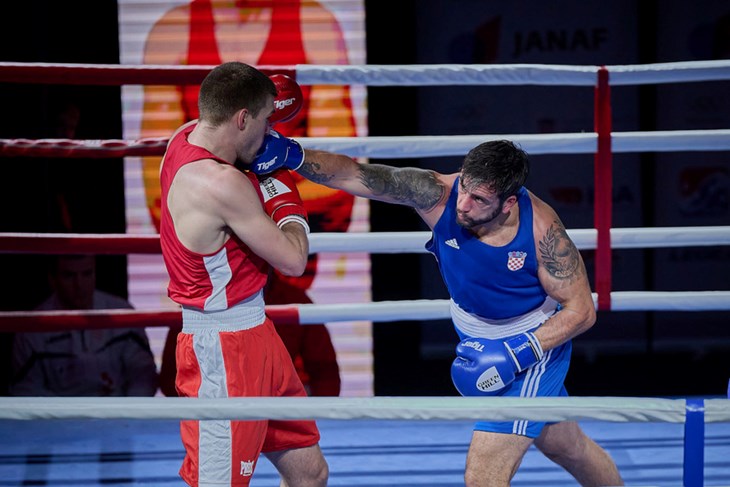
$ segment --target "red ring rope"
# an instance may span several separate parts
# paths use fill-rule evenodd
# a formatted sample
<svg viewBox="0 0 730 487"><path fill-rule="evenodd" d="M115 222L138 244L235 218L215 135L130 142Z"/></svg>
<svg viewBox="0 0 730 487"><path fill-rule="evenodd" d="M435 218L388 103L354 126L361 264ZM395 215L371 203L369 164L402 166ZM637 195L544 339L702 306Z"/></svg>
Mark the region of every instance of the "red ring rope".
<svg viewBox="0 0 730 487"><path fill-rule="evenodd" d="M594 101L595 105L595 130L598 135L597 148L594 158L594 217L597 234L597 245L595 253L595 288L598 298L598 311L606 311L611 309L612 264L611 243L610 233L612 221L612 159L611 138L612 122L609 77L608 70L603 66L599 69Z"/></svg>
<svg viewBox="0 0 730 487"><path fill-rule="evenodd" d="M2 233L0 237L0 253L75 254L161 254L159 235L137 236L122 234L98 234L94 235L72 234L52 234Z"/></svg>
<svg viewBox="0 0 730 487"><path fill-rule="evenodd" d="M100 140L46 139L0 139L0 157L6 157L22 156L27 157L68 158L119 158L127 156L163 156L169 138L147 138L136 140L122 140L118 139Z"/></svg>
<svg viewBox="0 0 730 487"><path fill-rule="evenodd" d="M0 82L48 84L115 86L140 84L145 85L198 85L215 66L141 66L127 67L121 65L29 63L0 62ZM267 74L281 73L296 79L296 69L292 66L256 66L259 70Z"/></svg>
<svg viewBox="0 0 730 487"><path fill-rule="evenodd" d="M182 312L176 310L166 311L144 312L133 310L90 310L88 311L24 311L0 312L0 332L56 332L60 330L78 330L116 328L175 327L182 327ZM277 324L299 324L299 310L297 306L283 305L271 305L266 307L266 314Z"/></svg>

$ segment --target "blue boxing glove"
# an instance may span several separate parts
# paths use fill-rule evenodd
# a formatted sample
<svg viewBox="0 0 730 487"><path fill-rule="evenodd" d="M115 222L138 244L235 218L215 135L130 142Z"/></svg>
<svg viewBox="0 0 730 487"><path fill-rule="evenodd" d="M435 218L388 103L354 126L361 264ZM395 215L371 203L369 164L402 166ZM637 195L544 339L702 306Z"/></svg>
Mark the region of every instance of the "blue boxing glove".
<svg viewBox="0 0 730 487"><path fill-rule="evenodd" d="M284 168L295 170L299 168L304 161L304 151L300 144L294 140L283 136L277 132L270 129L268 134L265 137L262 145L250 166L250 170L258 175L271 173L277 169Z"/></svg>
<svg viewBox="0 0 730 487"><path fill-rule="evenodd" d="M466 396L495 395L515 380L515 376L538 362L543 356L543 351L539 342L532 332L527 332L511 338L505 341L482 338L470 338L462 340L456 347L457 358L452 362L451 373L452 381L461 395Z"/></svg>

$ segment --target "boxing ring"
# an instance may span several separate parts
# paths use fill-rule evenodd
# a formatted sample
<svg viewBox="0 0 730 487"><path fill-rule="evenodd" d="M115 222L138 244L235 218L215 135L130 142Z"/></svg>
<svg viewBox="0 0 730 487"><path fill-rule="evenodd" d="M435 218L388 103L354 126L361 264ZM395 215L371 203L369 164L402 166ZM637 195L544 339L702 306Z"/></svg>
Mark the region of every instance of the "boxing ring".
<svg viewBox="0 0 730 487"><path fill-rule="evenodd" d="M176 473L183 455L176 421L180 419L318 419L322 435L321 445L331 467L330 485L460 485L473 420L576 420L613 456L627 485L730 485L730 400L723 398L622 398L600 397L542 398L382 397L364 398L237 398L225 399L155 398L0 398L0 481L0 485L183 485ZM612 228L612 153L654 151L730 151L730 130L690 130L643 132L613 132L611 125L611 86L730 80L730 60L628 66L494 65L355 66L296 65L287 68L300 84L345 84L375 86L517 85L592 86L595 90L595 132L586 133L443 136L297 138L303 146L371 158L461 156L481 141L508 138L520 144L529 154L595 154L595 229L567 229L578 248L596 251L594 302L600 311L730 311L730 291L670 292L612 290L612 249L730 245L730 226L702 227ZM115 85L199 83L213 66L136 66L0 63L0 82ZM365 319L373 322L449 319L448 300L415 300L344 304L269 305L266 310L276 322L307 324ZM42 331L60 328L165 327L181 325L181 312L167 309L155 311L109 310L82 312L0 312L0 331ZM157 235L0 233L0 253L35 253L156 254L161 252ZM132 140L0 139L0 156L100 158L163 155L166 138ZM365 234L311 234L311 252L422 253L430 232L381 232ZM514 485L569 485L573 480L532 448L514 479ZM278 477L270 463L260 462L251 485L278 485ZM262 67L262 72L282 72L281 67ZM93 426L103 423L104 439Z"/></svg>

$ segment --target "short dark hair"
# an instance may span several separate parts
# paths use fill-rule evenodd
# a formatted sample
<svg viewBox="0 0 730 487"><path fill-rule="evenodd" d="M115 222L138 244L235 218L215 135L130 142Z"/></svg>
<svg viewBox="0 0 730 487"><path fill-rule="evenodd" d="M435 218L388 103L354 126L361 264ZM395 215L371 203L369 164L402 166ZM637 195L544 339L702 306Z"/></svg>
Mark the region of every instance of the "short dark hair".
<svg viewBox="0 0 730 487"><path fill-rule="evenodd" d="M246 108L250 110L253 116L257 116L260 110L264 108L268 95L276 97L277 93L275 85L268 76L252 66L238 62L228 62L215 67L202 82L198 98L199 118L217 127L231 117L239 110Z"/></svg>
<svg viewBox="0 0 730 487"><path fill-rule="evenodd" d="M467 186L473 186L486 185L490 191L494 191L502 202L512 195L517 194L518 190L523 186L529 173L529 161L527 153L512 142L507 140L496 140L482 143L470 150L464 160L461 171L462 182Z"/></svg>

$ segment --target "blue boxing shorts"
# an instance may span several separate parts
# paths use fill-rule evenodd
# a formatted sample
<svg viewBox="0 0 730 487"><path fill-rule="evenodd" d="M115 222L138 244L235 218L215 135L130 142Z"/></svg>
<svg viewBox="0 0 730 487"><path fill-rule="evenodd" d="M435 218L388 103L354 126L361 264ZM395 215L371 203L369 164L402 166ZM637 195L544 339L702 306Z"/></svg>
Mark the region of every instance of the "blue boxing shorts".
<svg viewBox="0 0 730 487"><path fill-rule="evenodd" d="M540 361L522 373L518 374L513 382L497 394L497 397L564 397L568 396L564 383L569 367L572 348L572 340L546 352ZM480 431L519 435L531 438L537 438L548 423L524 420L509 422L477 422L474 427L474 431ZM461 339L470 338L462 333L458 333Z"/></svg>

